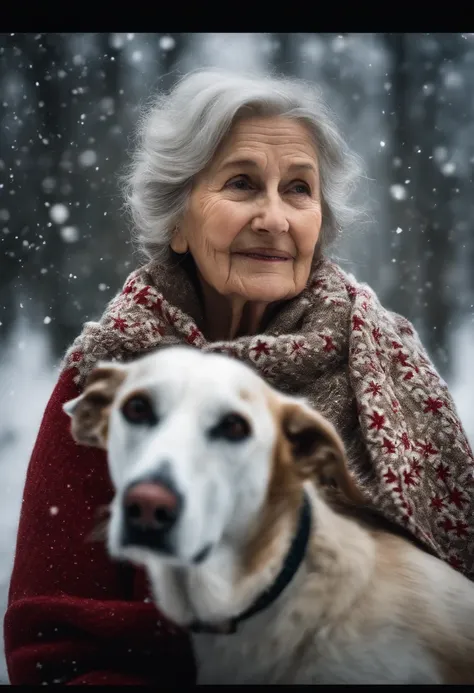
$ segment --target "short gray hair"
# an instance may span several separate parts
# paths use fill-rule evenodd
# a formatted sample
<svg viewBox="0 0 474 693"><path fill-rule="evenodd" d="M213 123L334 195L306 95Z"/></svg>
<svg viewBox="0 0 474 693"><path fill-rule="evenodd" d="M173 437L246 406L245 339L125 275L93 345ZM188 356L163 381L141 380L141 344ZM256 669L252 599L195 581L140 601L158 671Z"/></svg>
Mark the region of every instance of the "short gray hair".
<svg viewBox="0 0 474 693"><path fill-rule="evenodd" d="M322 202L322 224L319 247L322 252L336 237L341 230L353 222L358 214L358 208L349 201L362 172L361 159L351 150L336 126L335 119L314 84L298 79L276 76L245 75L218 69L201 69L189 73L179 81L169 93L160 94L145 108L139 121L136 147L124 178L125 205L131 214L134 226L133 235L139 249L147 258L165 261L169 256L169 244L173 230L185 211L195 176L205 168L237 118L249 116L280 116L298 119L304 123L314 138L318 153Z"/></svg>

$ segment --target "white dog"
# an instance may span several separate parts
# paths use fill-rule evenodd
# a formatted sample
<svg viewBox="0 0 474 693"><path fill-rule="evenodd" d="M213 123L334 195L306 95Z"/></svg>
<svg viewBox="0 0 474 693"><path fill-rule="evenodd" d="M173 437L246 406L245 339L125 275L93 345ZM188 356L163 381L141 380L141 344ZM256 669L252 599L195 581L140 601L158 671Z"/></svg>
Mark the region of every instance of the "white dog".
<svg viewBox="0 0 474 693"><path fill-rule="evenodd" d="M474 683L474 584L450 567L403 537L364 520L364 511L345 513L329 501L323 487L335 484L353 504L363 501L347 469L344 446L331 424L306 404L275 391L250 368L230 358L185 347L165 348L128 364L102 363L91 372L82 395L63 406L72 419L72 432L77 442L107 449L111 477L116 493L112 503L107 543L110 556L146 567L158 609L178 624L191 629L197 659L199 683L371 684Z"/></svg>

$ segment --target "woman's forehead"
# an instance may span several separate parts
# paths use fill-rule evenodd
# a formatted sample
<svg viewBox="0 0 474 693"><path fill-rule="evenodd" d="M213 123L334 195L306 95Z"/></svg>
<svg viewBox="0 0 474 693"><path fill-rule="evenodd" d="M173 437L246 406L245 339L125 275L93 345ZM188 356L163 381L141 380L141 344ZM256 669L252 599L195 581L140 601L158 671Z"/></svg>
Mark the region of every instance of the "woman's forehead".
<svg viewBox="0 0 474 693"><path fill-rule="evenodd" d="M211 162L211 167L221 169L234 164L251 166L259 163L258 159L260 152L271 149L287 159L289 165L313 166L316 172L318 168L318 158L315 142L309 129L305 124L298 120L281 116L256 116L238 120L232 127L226 138L222 141Z"/></svg>

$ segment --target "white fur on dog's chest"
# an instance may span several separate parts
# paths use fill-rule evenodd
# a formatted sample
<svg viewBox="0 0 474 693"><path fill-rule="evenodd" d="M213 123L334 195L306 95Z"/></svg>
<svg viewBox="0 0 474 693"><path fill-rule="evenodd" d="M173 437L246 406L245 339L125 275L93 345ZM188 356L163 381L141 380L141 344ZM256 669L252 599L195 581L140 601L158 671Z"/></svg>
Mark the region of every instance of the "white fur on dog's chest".
<svg viewBox="0 0 474 693"><path fill-rule="evenodd" d="M297 641L297 633L291 634L292 628L289 623L286 637L271 636L265 622L268 622L267 613L255 616L247 622L239 624L237 632L229 635L217 635L206 633L193 634L192 638L198 672L198 684L259 684L282 683L289 665L288 642L292 642L292 635Z"/></svg>
<svg viewBox="0 0 474 693"><path fill-rule="evenodd" d="M361 637L357 643L339 643L320 634L301 642L301 630L292 625L291 620L287 620L278 634L265 627L265 615L261 615L241 625L237 633L229 635L193 634L193 644L198 671L197 680L198 685L211 684L362 684L440 684L441 680L435 662L422 646L408 633L404 636L390 631L379 634L379 638L368 641Z"/></svg>

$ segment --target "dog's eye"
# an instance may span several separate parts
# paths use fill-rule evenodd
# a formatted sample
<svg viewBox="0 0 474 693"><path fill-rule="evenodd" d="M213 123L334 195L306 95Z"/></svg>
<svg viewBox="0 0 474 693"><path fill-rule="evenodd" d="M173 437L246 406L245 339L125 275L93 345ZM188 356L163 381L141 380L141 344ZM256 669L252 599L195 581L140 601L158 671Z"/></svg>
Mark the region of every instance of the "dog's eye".
<svg viewBox="0 0 474 693"><path fill-rule="evenodd" d="M223 417L216 426L212 428L210 433L212 438L224 438L231 441L239 441L247 438L250 434L250 426L246 419L238 414L231 413Z"/></svg>
<svg viewBox="0 0 474 693"><path fill-rule="evenodd" d="M127 421L133 424L153 424L157 422L157 418L149 401L145 396L140 395L136 395L129 398L122 406L122 412Z"/></svg>

